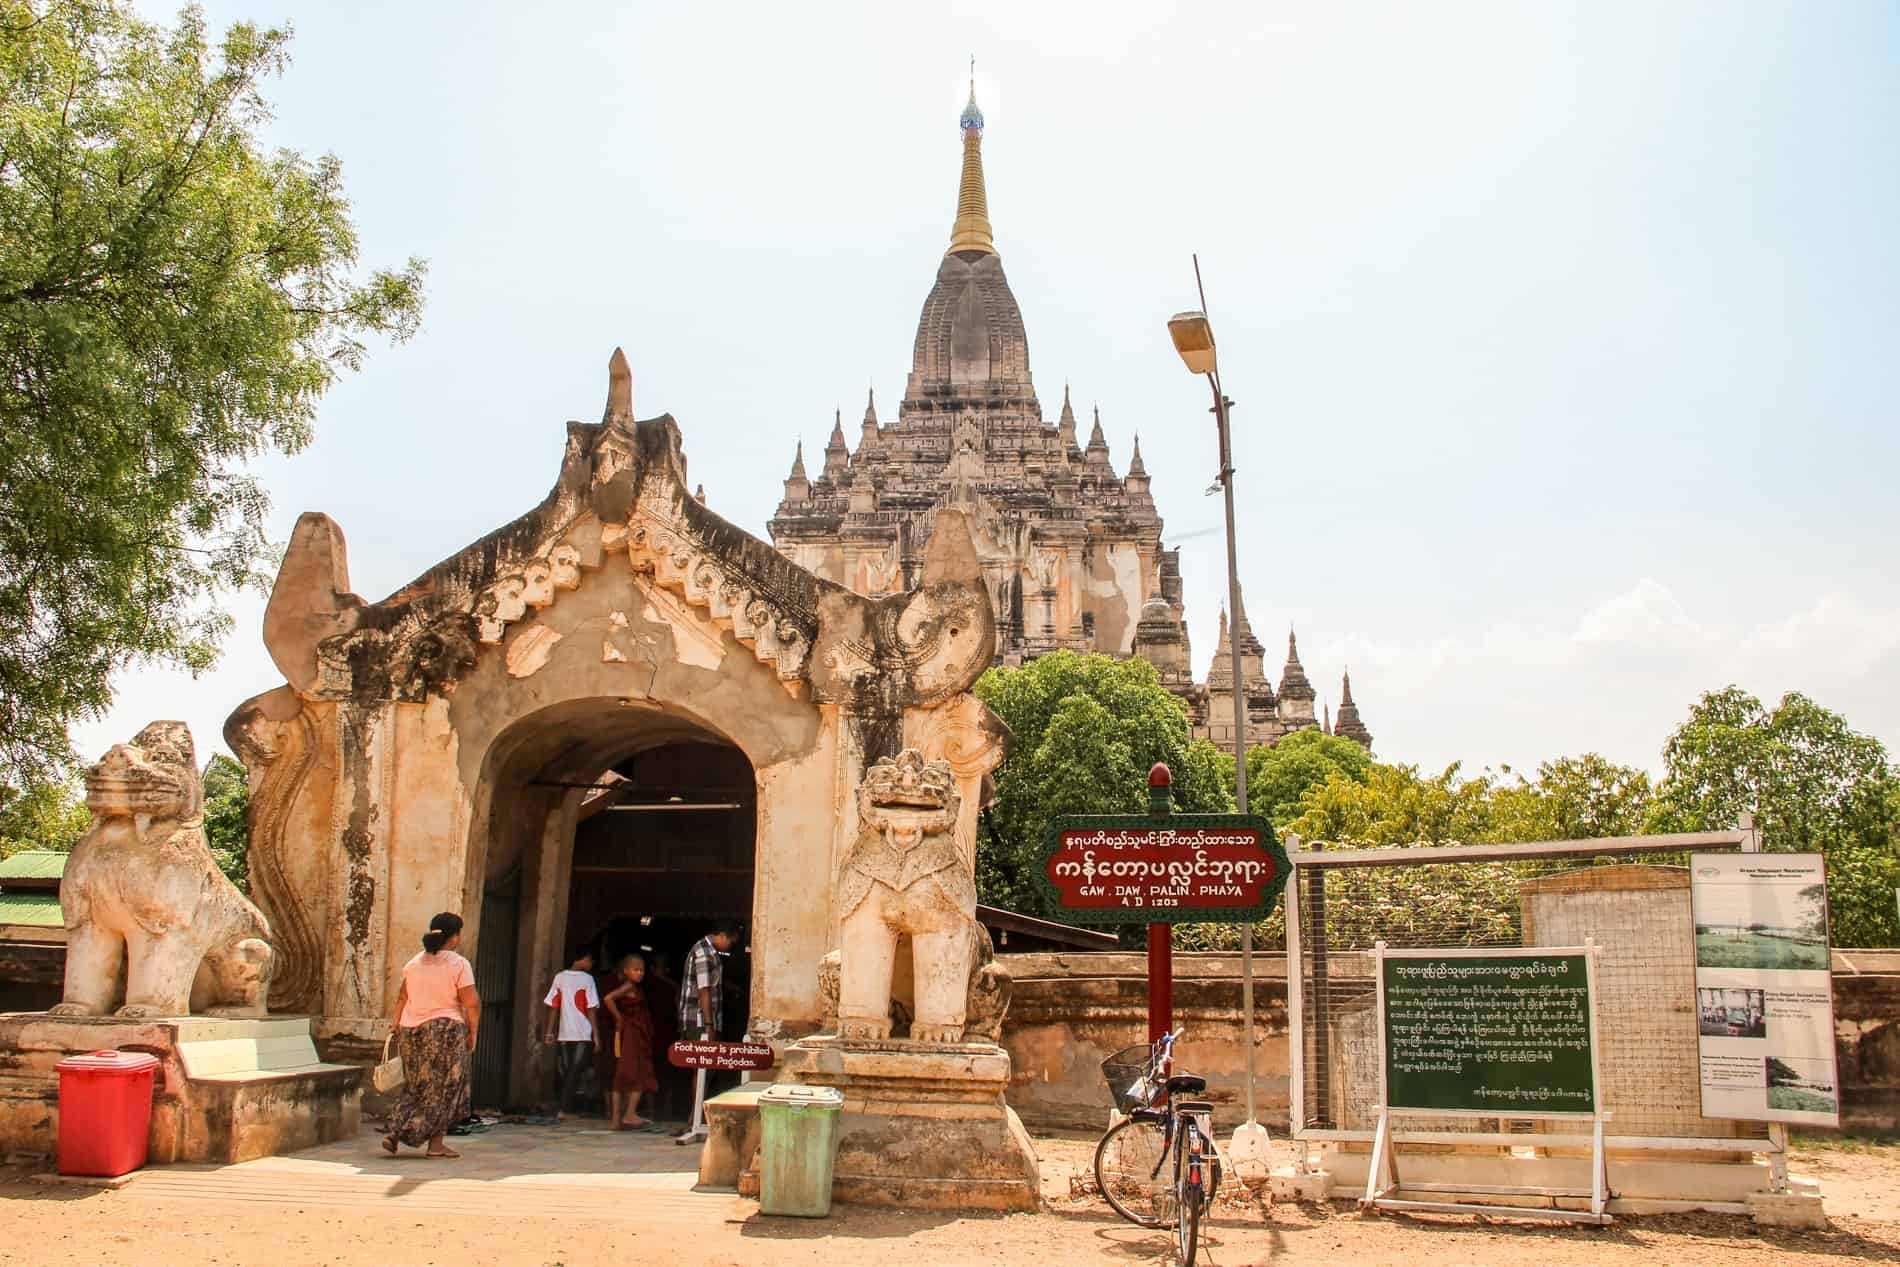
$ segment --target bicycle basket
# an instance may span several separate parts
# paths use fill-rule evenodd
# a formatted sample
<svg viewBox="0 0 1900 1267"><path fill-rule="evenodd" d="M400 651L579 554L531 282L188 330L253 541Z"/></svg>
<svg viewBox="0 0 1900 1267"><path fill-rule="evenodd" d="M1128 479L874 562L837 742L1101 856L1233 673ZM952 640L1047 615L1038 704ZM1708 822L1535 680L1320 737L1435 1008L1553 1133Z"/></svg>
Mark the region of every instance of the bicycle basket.
<svg viewBox="0 0 1900 1267"><path fill-rule="evenodd" d="M1150 1106L1157 1097L1159 1089L1150 1075L1152 1050L1149 1044L1143 1043L1122 1049L1102 1061L1101 1068L1115 1107L1123 1113Z"/></svg>

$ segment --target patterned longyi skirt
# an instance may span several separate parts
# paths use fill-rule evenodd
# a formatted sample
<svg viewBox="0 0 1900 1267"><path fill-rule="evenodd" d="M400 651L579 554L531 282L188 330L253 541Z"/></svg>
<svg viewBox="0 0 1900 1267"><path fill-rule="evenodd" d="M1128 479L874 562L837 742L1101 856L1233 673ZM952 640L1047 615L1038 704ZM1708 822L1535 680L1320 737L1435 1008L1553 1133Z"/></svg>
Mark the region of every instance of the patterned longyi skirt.
<svg viewBox="0 0 1900 1267"><path fill-rule="evenodd" d="M402 1145L419 1146L435 1136L443 1134L468 1115L470 1102L470 1068L467 1025L459 1018L438 1018L418 1026L399 1029L397 1047L403 1063L404 1083L387 1129Z"/></svg>

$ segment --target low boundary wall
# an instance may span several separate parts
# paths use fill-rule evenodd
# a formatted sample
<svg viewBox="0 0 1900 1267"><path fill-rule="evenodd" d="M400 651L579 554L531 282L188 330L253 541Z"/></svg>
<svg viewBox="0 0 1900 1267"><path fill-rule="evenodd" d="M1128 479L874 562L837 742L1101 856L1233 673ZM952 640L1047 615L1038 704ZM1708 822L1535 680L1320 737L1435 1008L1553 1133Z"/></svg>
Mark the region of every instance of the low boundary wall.
<svg viewBox="0 0 1900 1267"><path fill-rule="evenodd" d="M1014 977L1013 997L1001 1039L1013 1062L1008 1100L1028 1126L1101 1129L1111 1107L1099 1068L1102 1058L1146 1038L1146 957L1138 952L1041 952L998 956ZM1834 984L1844 1132L1865 1134L1900 1133L1900 950L1835 950ZM1244 1053L1239 954L1177 953L1175 960L1175 1023L1186 1031L1176 1060L1180 1068L1207 1077L1218 1123L1228 1127L1244 1120ZM1273 951L1255 955L1257 1117L1280 1133L1289 1122L1289 1059L1285 957Z"/></svg>

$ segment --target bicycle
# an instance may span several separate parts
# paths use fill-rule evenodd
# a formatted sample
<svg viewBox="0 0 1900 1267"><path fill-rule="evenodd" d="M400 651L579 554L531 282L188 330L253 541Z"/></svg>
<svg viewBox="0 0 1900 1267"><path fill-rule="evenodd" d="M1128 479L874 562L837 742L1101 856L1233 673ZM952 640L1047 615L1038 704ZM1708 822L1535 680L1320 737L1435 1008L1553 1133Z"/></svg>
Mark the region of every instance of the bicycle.
<svg viewBox="0 0 1900 1267"><path fill-rule="evenodd" d="M1117 1110L1126 1116L1105 1132L1095 1152L1094 1171L1099 1190L1118 1215L1139 1227L1154 1228L1175 1224L1181 1267L1193 1267L1202 1215L1212 1201L1221 1180L1221 1167L1212 1130L1212 1104L1186 1097L1204 1094L1207 1080L1196 1075L1172 1073L1172 1050L1182 1031L1177 1030L1149 1044L1134 1045L1110 1056L1101 1065Z"/></svg>

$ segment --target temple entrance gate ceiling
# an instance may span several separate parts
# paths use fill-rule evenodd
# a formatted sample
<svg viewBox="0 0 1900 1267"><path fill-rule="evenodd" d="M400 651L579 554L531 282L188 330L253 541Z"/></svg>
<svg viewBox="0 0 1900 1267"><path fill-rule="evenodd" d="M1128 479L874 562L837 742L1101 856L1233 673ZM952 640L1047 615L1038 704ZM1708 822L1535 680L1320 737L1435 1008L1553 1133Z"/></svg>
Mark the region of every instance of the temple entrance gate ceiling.
<svg viewBox="0 0 1900 1267"><path fill-rule="evenodd" d="M272 1003L319 1016L318 1031L339 1044L379 1042L402 966L437 910L460 909L476 942L486 886L523 866L552 832L573 838L565 799L527 785L566 773L583 782L641 746L699 734L740 750L756 778L755 1026L802 1028L819 1020L817 965L838 935L826 898L841 846L856 830L853 795L865 767L921 735L956 766L974 807L1008 733L966 690L994 656L995 614L967 516L947 508L935 516L918 588L873 600L821 579L713 513L690 493L680 427L668 416L635 423L627 362L615 353L602 423L569 423L558 481L543 503L373 604L350 592L342 529L320 513L300 518L265 615L265 640L286 684L244 703L226 723L225 736L250 770L254 810L251 852L257 898L280 933L285 969Z"/></svg>

